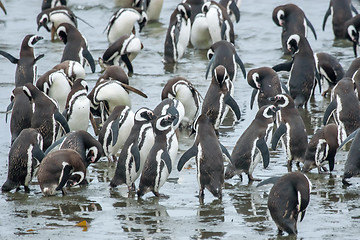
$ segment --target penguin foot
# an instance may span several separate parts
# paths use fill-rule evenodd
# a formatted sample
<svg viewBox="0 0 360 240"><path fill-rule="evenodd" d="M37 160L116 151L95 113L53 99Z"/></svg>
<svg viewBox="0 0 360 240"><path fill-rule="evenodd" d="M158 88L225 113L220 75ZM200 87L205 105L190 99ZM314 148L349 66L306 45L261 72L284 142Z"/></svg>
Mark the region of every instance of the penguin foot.
<svg viewBox="0 0 360 240"><path fill-rule="evenodd" d="M249 176L248 174L249 183L255 181L260 181L262 180L258 178L254 178L251 174Z"/></svg>
<svg viewBox="0 0 360 240"><path fill-rule="evenodd" d="M30 193L30 190L28 186L24 186L25 190L26 193Z"/></svg>
<svg viewBox="0 0 360 240"><path fill-rule="evenodd" d="M352 184L345 180L347 179L343 178L342 181L342 182L344 186L348 186L352 185Z"/></svg>
<svg viewBox="0 0 360 240"><path fill-rule="evenodd" d="M165 198L167 199L170 197L167 195L158 193L158 192L153 191L153 194L157 197L161 198Z"/></svg>

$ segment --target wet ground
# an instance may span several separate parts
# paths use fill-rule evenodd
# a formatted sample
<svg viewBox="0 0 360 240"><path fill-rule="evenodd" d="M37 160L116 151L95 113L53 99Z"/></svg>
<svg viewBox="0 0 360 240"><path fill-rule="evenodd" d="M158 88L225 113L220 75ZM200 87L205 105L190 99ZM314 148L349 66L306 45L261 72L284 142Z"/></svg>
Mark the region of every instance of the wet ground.
<svg viewBox="0 0 360 240"><path fill-rule="evenodd" d="M237 176L225 183L222 202L218 200L206 191L204 203L200 204L197 197L198 187L193 159L190 163L194 167L178 172L175 168L160 192L170 197L166 199L153 197L149 192L141 199L127 195L127 186L121 186L111 191L109 182L114 174L116 165L103 160L89 167L89 176L90 182L89 186L69 190L67 196L43 197L35 178L30 188L31 192L27 194L22 192L0 193L0 239L62 239L66 238L83 239L153 239L280 239L288 237L278 237L276 227L269 214L266 204L270 186L256 188L256 183L249 184L246 177L242 182ZM304 221L298 224L298 239L358 239L360 220L359 199L360 179L354 177L350 180L353 185L347 188L342 187L341 179L347 152L341 151L337 154L335 169L331 174L318 174L315 169L307 175L313 184L310 203ZM165 68L162 62L164 41L170 14L179 1L165 1L159 22L148 24L140 35L144 48L133 62L135 74L130 80L131 85L145 92L150 97L145 100L139 96L131 94L132 106L135 111L144 105L153 109L160 101L161 89L168 80L176 76L182 76L192 81L199 91L204 97L210 81L204 79L207 64L206 51L188 49L183 59L173 68ZM263 66L272 66L286 60L282 54L280 40L281 29L275 26L271 19L272 9L285 1L251 0L242 0L240 23L235 24L236 42L236 49L247 70ZM30 0L4 0L3 2L8 12L6 16L0 11L0 48L18 57L20 43L26 34L36 33L36 17L41 7L40 1ZM112 13L117 10L114 1L82 0L74 1L70 0L69 5L75 14L89 22L93 28L79 21L79 29L88 40L92 54L96 60L103 54L108 45L106 36L103 32ZM328 1L307 1L297 1L314 26L319 37L316 41L310 31L308 38L314 52L326 51L337 57L346 70L353 59L352 46L348 41L334 40L329 17L325 33L321 29L323 17L328 7ZM5 112L14 83L15 66L0 56L0 125L1 129L0 150L0 183L4 183L7 176L7 165L10 142L9 123L5 123ZM251 89L239 73L235 85L235 99L242 110L242 120L234 124L228 119L220 130L220 140L231 153L238 138L254 118L256 110L249 107ZM60 61L64 45L60 42L50 43L50 35L42 28L38 34L45 38L36 45L36 54L44 53L45 57L38 62L38 73L41 74L50 69ZM329 99L323 99L317 90L315 97L309 104L306 110L299 110L305 122L309 139L317 128L321 127L323 113L329 103ZM270 166L264 170L260 163L254 172L254 177L265 179L271 176L280 176L287 172L284 150L271 151ZM193 138L188 137L189 132L182 132L179 137L179 156L193 144ZM91 88L100 74L100 66L93 75L88 67L86 79ZM88 227L79 227L75 224L85 220ZM281 78L286 81L287 73L280 73ZM359 1L354 1L355 7L360 10Z"/></svg>

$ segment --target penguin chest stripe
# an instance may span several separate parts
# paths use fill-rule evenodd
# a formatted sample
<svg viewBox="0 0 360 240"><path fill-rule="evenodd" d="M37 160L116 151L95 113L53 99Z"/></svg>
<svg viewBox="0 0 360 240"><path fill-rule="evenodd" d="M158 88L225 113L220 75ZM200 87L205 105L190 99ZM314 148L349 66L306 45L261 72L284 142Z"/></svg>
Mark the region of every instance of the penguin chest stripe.
<svg viewBox="0 0 360 240"><path fill-rule="evenodd" d="M31 181L32 169L32 155L33 145L30 145L27 151L27 171L25 179L25 185Z"/></svg>
<svg viewBox="0 0 360 240"><path fill-rule="evenodd" d="M132 157L131 150L131 149L133 145L133 142L129 147L127 151L127 155L125 163L125 168L127 172L126 177L126 182L127 184L131 184L133 181L133 179L132 170L135 169L133 155Z"/></svg>
<svg viewBox="0 0 360 240"><path fill-rule="evenodd" d="M219 100L219 111L217 117L216 116L215 126L219 126L222 120L224 112L223 107L224 109L224 100L223 100L225 95L223 94L221 94Z"/></svg>
<svg viewBox="0 0 360 240"><path fill-rule="evenodd" d="M199 144L198 147L198 153L196 157L197 173L197 177L199 185L201 185L200 178L201 174L200 170L202 166L201 165L203 158L203 153L201 144Z"/></svg>
<svg viewBox="0 0 360 240"><path fill-rule="evenodd" d="M163 162L161 156L164 151L163 150L159 150L156 155L156 165L157 163L156 174L157 174L155 179L154 190L156 191L160 188L161 184L161 181L163 177L163 173L164 165L166 165L161 163Z"/></svg>
<svg viewBox="0 0 360 240"><path fill-rule="evenodd" d="M326 158L327 154L327 147L326 140L322 139L319 139L319 141L316 147L315 160L316 166L320 166L321 162ZM322 146L324 146L324 147L323 151L321 151Z"/></svg>

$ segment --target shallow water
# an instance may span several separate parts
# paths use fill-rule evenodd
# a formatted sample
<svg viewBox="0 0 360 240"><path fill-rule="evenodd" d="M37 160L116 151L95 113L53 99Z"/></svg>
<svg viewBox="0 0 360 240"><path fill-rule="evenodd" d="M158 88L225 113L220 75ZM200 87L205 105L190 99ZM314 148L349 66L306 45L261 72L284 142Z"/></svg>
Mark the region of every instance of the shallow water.
<svg viewBox="0 0 360 240"><path fill-rule="evenodd" d="M222 201L217 200L206 190L204 204L200 204L197 197L198 187L195 168L185 169L180 172L174 170L160 192L170 197L157 199L149 193L141 199L129 196L125 185L111 191L109 183L117 166L104 160L89 167L90 184L86 187L70 189L67 196L43 197L35 179L30 187L31 192L27 195L23 192L0 193L0 239L57 239L69 237L77 239L91 238L110 239L138 238L175 239L274 239L278 238L276 227L267 210L266 202L270 186L256 188L256 184L248 184L247 178L242 182L236 177L225 182ZM335 169L331 174L318 174L315 169L308 175L313 185L310 202L304 221L298 224L298 239L357 239L360 225L359 194L360 181L357 177L350 180L353 185L343 189L341 178L347 151L337 153ZM146 99L131 93L133 107L134 111L143 106L154 108L160 101L161 89L168 80L175 76L182 76L192 81L199 91L204 97L210 81L204 79L207 64L206 51L188 49L183 59L173 68L164 67L162 63L163 45L170 14L179 1L165 1L159 22L147 25L139 36L144 44L144 49L133 62L135 74L130 79L130 84L143 91L150 97ZM236 42L236 49L247 70L263 66L272 66L285 60L282 54L280 40L281 29L272 22L271 15L274 7L285 3L284 1L252 0L242 0L240 23L235 24ZM3 0L8 12L6 16L0 11L0 48L18 57L19 47L24 36L30 33L36 33L36 16L40 11L41 1L29 0ZM75 14L89 22L94 29L79 21L79 29L87 39L95 59L101 56L108 45L106 36L103 32L112 13L116 10L115 1L80 0L76 1L69 0L69 5ZM308 39L315 52L324 51L335 55L346 70L354 58L351 44L345 41L334 41L329 17L325 33L321 29L322 21L329 1L312 1L308 0L297 2L303 9L317 31L318 37L317 42L310 31ZM0 144L0 183L4 183L7 176L7 165L10 142L9 123L5 123L5 112L13 86L15 67L4 58L0 56L0 125L2 129ZM242 120L233 125L228 119L220 130L220 141L231 152L238 138L254 118L256 110L249 107L251 89L239 73L235 85L235 99L242 110ZM38 62L38 74L44 73L60 61L64 45L60 42L50 43L50 35L42 28L38 34L46 37L35 46L36 54L44 53L45 57ZM321 126L323 113L329 103L328 99L322 98L317 90L314 100L310 102L307 110L300 110L305 122L310 139L315 129ZM254 171L254 177L265 179L271 176L280 176L287 172L284 150L271 151L270 166L264 170L260 163ZM179 155L192 146L193 138L189 138L187 132L182 132L179 138ZM86 67L88 85L92 87L100 74L100 66L94 74ZM74 226L83 220L87 221L87 228ZM280 73L283 80L287 79L287 73ZM360 10L359 1L353 3Z"/></svg>

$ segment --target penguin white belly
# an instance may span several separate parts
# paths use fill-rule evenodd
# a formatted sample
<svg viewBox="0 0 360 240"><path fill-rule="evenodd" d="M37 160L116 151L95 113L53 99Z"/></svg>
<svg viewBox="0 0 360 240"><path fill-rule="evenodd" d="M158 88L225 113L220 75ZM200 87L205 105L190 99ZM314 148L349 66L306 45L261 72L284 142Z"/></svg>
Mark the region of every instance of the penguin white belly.
<svg viewBox="0 0 360 240"><path fill-rule="evenodd" d="M108 41L112 44L122 36L126 34L131 34L132 31L134 27L135 22L140 18L140 16L134 12L129 11L125 11L117 18L111 27L108 33Z"/></svg>
<svg viewBox="0 0 360 240"><path fill-rule="evenodd" d="M199 13L194 20L191 30L191 37L190 39L191 43L195 49L208 49L211 47L212 43L211 36L210 36L208 23L204 14L203 13Z"/></svg>
<svg viewBox="0 0 360 240"><path fill-rule="evenodd" d="M251 176L255 168L261 159L262 159L261 154L259 154L259 152L256 146L256 141L257 143L258 138L256 138L253 143L252 149L251 152L251 159L249 168L248 172Z"/></svg>
<svg viewBox="0 0 360 240"><path fill-rule="evenodd" d="M223 40L221 38L221 25L222 20L219 16L221 16L221 13L219 14L218 10L216 8L210 7L210 8L206 15L207 22L209 27L209 32L212 40L212 44L213 43Z"/></svg>
<svg viewBox="0 0 360 240"><path fill-rule="evenodd" d="M51 78L52 83L49 89L48 96L57 101L58 107L60 112L64 111L67 99L67 97L71 90L71 87L67 79L67 78L63 72L55 72L48 77Z"/></svg>
<svg viewBox="0 0 360 240"><path fill-rule="evenodd" d="M190 19L187 20L187 21L184 19L182 19L181 23L181 27L179 35L179 37L177 45L178 59L180 59L184 54L190 39L191 25Z"/></svg>
<svg viewBox="0 0 360 240"><path fill-rule="evenodd" d="M138 172L136 172L136 168L135 164L134 159L131 153L131 149L133 145L132 143L128 148L127 157L125 161L125 167L127 172L126 173L126 184L127 186L131 186L135 181L138 178L140 171Z"/></svg>
<svg viewBox="0 0 360 240"><path fill-rule="evenodd" d="M178 141L175 130L173 129L169 132L168 145L167 143L168 149L168 153L169 151L170 158L172 162L172 167L174 168L176 165L176 159L178 151Z"/></svg>
<svg viewBox="0 0 360 240"><path fill-rule="evenodd" d="M99 101L107 101L109 105L109 113L111 113L116 106L119 105L125 105L131 107L131 103L129 95L126 90L122 87L120 83L116 83L116 81L115 80L112 84L108 84L108 85L100 89L96 97Z"/></svg>
<svg viewBox="0 0 360 240"><path fill-rule="evenodd" d="M140 168L138 174L140 174L141 173L148 155L150 151L154 144L155 140L155 136L152 129L151 124L146 124L142 126L142 130L139 135L142 136L142 135L144 131L144 138L139 141L139 145L141 145L139 150L140 152Z"/></svg>
<svg viewBox="0 0 360 240"><path fill-rule="evenodd" d="M192 123L196 116L199 110L194 100L193 95L189 88L186 85L180 84L179 85L177 88L176 99L177 99L183 104L185 111L184 116L182 120L184 123L189 124L187 123Z"/></svg>
<svg viewBox="0 0 360 240"><path fill-rule="evenodd" d="M163 150L159 150L156 155L157 169L157 175L155 178L154 190L155 192L159 192L159 190L165 183L167 179L170 174L168 171L166 164L162 159L161 156L164 151Z"/></svg>
<svg viewBox="0 0 360 240"><path fill-rule="evenodd" d="M163 4L163 0L151 0L148 6L146 13L149 21L153 20L157 20L159 19Z"/></svg>
<svg viewBox="0 0 360 240"><path fill-rule="evenodd" d="M69 116L68 124L70 128L70 131L74 131L81 130L87 131L89 123L90 106L90 102L88 98L86 96L82 96L77 99L72 106L72 111L71 116Z"/></svg>
<svg viewBox="0 0 360 240"><path fill-rule="evenodd" d="M113 147L114 150L113 154L116 154L123 146L129 135L134 124L134 113L130 110L129 109L128 115L125 120L119 128L118 136L116 144Z"/></svg>
<svg viewBox="0 0 360 240"><path fill-rule="evenodd" d="M202 166L201 165L203 157L202 147L200 143L198 146L198 153L196 157L196 163L197 171L197 175L198 185L201 186L200 177L200 170Z"/></svg>

